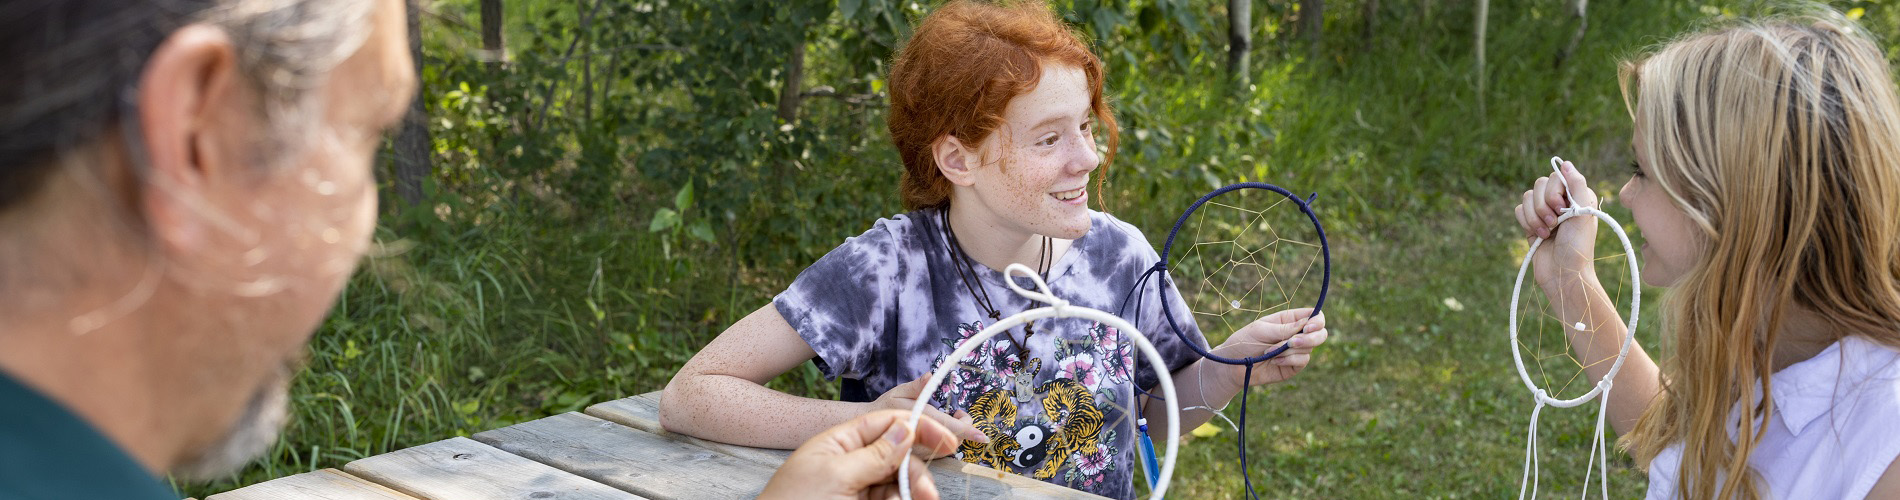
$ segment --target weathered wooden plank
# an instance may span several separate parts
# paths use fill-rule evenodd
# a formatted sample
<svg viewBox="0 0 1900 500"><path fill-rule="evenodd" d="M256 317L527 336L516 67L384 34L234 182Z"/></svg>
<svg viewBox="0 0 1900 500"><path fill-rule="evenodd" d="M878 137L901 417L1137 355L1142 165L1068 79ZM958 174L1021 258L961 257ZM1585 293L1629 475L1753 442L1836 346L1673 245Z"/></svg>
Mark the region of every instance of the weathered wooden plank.
<svg viewBox="0 0 1900 500"><path fill-rule="evenodd" d="M385 487L336 470L326 469L284 477L209 496L206 500L303 500L416 500L411 497Z"/></svg>
<svg viewBox="0 0 1900 500"><path fill-rule="evenodd" d="M774 467L729 455L580 413L567 413L476 434L473 438L505 451L535 460L592 480L655 499L690 498L694 499L751 498L757 496L774 472Z"/></svg>
<svg viewBox="0 0 1900 500"><path fill-rule="evenodd" d="M1009 498L1014 499L1051 499L1072 500L1105 499L1100 496L1023 476L1004 472L952 458L942 458L929 463L941 498L948 500Z"/></svg>
<svg viewBox="0 0 1900 500"><path fill-rule="evenodd" d="M933 475L946 499L961 498L1021 498L1030 499L1053 498L1101 498L1096 496L1018 475L1003 473L987 467L948 458L929 462ZM659 423L660 392L656 391L596 404L584 410L587 414L668 438L747 459L774 467L782 463L790 455L790 450L770 450L710 441L665 431Z"/></svg>
<svg viewBox="0 0 1900 500"><path fill-rule="evenodd" d="M666 431L659 423L660 392L656 392L595 404L585 410L586 414L677 441L720 452L775 468L786 460L792 451L756 448L711 441Z"/></svg>
<svg viewBox="0 0 1900 500"><path fill-rule="evenodd" d="M468 438L458 437L350 462L343 467L348 473L416 497L435 500L503 500L526 499L603 500L643 500L640 496L589 480L535 461L514 455Z"/></svg>
<svg viewBox="0 0 1900 500"><path fill-rule="evenodd" d="M584 412L602 418L607 418L595 414L597 407L601 412L613 414L621 419L609 419L628 426L657 434L664 430L659 423L659 412L661 391L655 391L634 396L591 405Z"/></svg>

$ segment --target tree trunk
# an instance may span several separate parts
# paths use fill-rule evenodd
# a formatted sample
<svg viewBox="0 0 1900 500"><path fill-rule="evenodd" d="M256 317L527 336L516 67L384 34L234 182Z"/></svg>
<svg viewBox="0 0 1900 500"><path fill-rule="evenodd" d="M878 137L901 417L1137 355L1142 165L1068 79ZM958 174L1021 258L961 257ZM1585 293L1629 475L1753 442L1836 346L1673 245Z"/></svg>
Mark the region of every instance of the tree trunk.
<svg viewBox="0 0 1900 500"><path fill-rule="evenodd" d="M488 67L492 70L496 69L505 58L505 45L503 37L503 10L502 0L481 0L481 25L484 54Z"/></svg>
<svg viewBox="0 0 1900 500"><path fill-rule="evenodd" d="M1251 0L1228 0L1228 9L1229 26L1228 35L1229 46L1228 67L1231 78L1243 88L1249 83L1250 77L1249 57L1251 46Z"/></svg>
<svg viewBox="0 0 1900 500"><path fill-rule="evenodd" d="M582 114L586 123L593 123L593 102L594 90L592 58L594 51L590 50L582 58L582 86L583 90L582 109Z"/></svg>
<svg viewBox="0 0 1900 500"><path fill-rule="evenodd" d="M1378 19L1380 4L1380 0L1366 0L1363 5L1362 14L1363 22L1361 28L1360 40L1361 50L1368 50L1373 39L1373 35L1377 28L1376 24Z"/></svg>
<svg viewBox="0 0 1900 500"><path fill-rule="evenodd" d="M591 23L604 3L600 0L594 0L592 7L580 15L579 22L569 45L559 60L565 62L573 59L575 51L585 37L590 31ZM561 84L571 82L565 79L555 79L545 86L545 91L539 111L529 116L530 120L526 128L530 131L534 131L544 126L550 106L556 99ZM581 4L575 3L577 11L581 8Z"/></svg>
<svg viewBox="0 0 1900 500"><path fill-rule="evenodd" d="M603 113L611 114L611 108L614 102L612 97L615 84L619 81L618 62L620 58L621 51L616 51L611 55L603 73L604 78L599 84L602 103L601 105ZM593 118L589 116L590 123Z"/></svg>
<svg viewBox="0 0 1900 500"><path fill-rule="evenodd" d="M805 29L800 29L795 39L788 59L778 103L777 114L781 121L787 124L795 123L798 117L798 108L801 102L802 82L805 54Z"/></svg>
<svg viewBox="0 0 1900 500"><path fill-rule="evenodd" d="M1559 50L1554 59L1553 68L1561 68L1568 58L1572 56L1585 35L1588 25L1586 13L1588 0L1570 0L1571 15L1577 19L1577 26L1567 45Z"/></svg>
<svg viewBox="0 0 1900 500"><path fill-rule="evenodd" d="M422 184L432 174L431 155L432 147L425 104L427 92L423 92L412 101L394 145L396 151L395 180L397 194L409 207L418 204L423 200ZM421 51L418 0L407 0L409 48L419 85L424 63Z"/></svg>
<svg viewBox="0 0 1900 500"><path fill-rule="evenodd" d="M1481 120L1485 113L1485 99L1487 75L1485 69L1485 41L1488 18L1488 0L1478 0L1475 19L1475 53L1476 65L1475 72L1477 92L1477 103Z"/></svg>
<svg viewBox="0 0 1900 500"><path fill-rule="evenodd" d="M1323 23L1323 0L1300 0L1299 7L1299 18L1301 35L1310 42L1315 44L1320 40Z"/></svg>

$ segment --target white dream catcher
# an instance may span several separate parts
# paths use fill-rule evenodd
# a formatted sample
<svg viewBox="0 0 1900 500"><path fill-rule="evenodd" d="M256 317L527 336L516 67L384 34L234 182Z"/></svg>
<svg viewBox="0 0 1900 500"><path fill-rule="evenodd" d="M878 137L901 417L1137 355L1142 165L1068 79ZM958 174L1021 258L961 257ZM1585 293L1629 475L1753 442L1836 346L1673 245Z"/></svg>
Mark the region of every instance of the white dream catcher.
<svg viewBox="0 0 1900 500"><path fill-rule="evenodd" d="M1030 267L1020 264L1010 264L1004 272L1007 277L1022 275L1030 278L1038 291L1024 290L1012 278L1004 280L1013 291L1033 301L1049 304L1045 307L1031 309L1002 319L963 341L932 374L920 394L934 394L952 370L963 369L957 363L948 361L964 359L988 339L1030 321L1052 318L1078 318L1095 321L1120 331L1145 355L1150 366L1169 366L1142 332L1122 318L1096 309L1071 305L1053 294L1044 280ZM1165 370L1156 370L1168 412L1166 454L1160 466L1159 480L1152 485L1151 500L1162 500L1174 467L1179 441L1179 413L1174 385L1170 376ZM912 499L909 477L910 460L902 462L898 473L900 493L904 500ZM914 405L907 423L914 430L931 398L921 396Z"/></svg>
<svg viewBox="0 0 1900 500"><path fill-rule="evenodd" d="M1525 278L1543 238L1532 238L1520 266L1511 295L1510 336L1513 359L1519 375L1536 400L1528 428L1524 471L1520 481L1520 498L1536 498L1539 472L1537 428L1541 411L1545 406L1564 408L1580 406L1594 399L1601 398L1592 443L1591 453L1584 478L1583 498L1587 498L1591 473L1594 468L1599 475L1603 498L1608 498L1608 448L1605 438L1604 424L1612 383L1633 344L1640 305L1640 280L1635 251L1622 225L1598 207L1579 206L1572 195L1578 187L1565 184L1565 196L1568 206L1560 211L1555 227L1572 218L1593 217L1606 223L1621 243L1629 273L1628 320L1621 345L1614 358L1584 362L1570 356L1570 346L1560 340L1558 348L1564 352L1559 356L1544 356L1541 342L1528 343L1520 339L1519 304ZM1561 357L1575 363L1580 370L1604 361L1612 363L1605 374L1580 395L1563 394L1563 390L1574 385L1582 371L1566 380L1553 379L1543 367L1543 360ZM1537 325L1540 331L1549 323L1560 325L1555 333L1565 336L1594 330L1596 326L1583 321L1565 323L1554 314L1546 314ZM1532 355L1542 376L1535 378L1525 364L1523 350L1538 351ZM1551 167L1561 173L1562 159L1552 156ZM1593 258L1593 265L1604 258Z"/></svg>

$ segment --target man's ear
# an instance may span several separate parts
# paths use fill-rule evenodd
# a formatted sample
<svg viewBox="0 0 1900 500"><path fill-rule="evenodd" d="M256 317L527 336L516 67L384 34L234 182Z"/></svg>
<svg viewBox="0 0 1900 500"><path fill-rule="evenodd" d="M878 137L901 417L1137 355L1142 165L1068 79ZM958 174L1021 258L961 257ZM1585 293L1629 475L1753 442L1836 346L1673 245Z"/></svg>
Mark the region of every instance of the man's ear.
<svg viewBox="0 0 1900 500"><path fill-rule="evenodd" d="M959 186L971 186L974 182L973 171L980 161L977 151L972 147L968 147L960 140L952 135L946 134L932 144L932 154L941 173L952 183Z"/></svg>
<svg viewBox="0 0 1900 500"><path fill-rule="evenodd" d="M145 165L132 167L145 169L146 180L139 196L155 238L168 246L188 249L202 245L212 220L211 190L245 165L239 165L232 152L241 150L246 124L228 123L234 115L228 108L248 105L240 89L240 76L233 42L222 30L197 24L175 31L152 53L138 82L136 115L122 118L138 122L135 145L143 145ZM130 151L132 159L141 153Z"/></svg>

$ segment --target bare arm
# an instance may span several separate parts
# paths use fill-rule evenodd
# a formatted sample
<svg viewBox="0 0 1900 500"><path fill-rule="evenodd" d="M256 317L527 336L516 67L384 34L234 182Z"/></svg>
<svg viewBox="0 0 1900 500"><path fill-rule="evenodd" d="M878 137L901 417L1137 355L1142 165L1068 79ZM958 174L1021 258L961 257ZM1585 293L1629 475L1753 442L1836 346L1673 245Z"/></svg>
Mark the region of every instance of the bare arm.
<svg viewBox="0 0 1900 500"><path fill-rule="evenodd" d="M730 326L687 362L669 383L662 397L660 421L667 430L705 439L753 447L790 449L834 426L877 409L910 410L925 383L922 379L893 388L871 403L853 403L792 396L764 387L764 383L817 356L815 352L770 303ZM987 442L987 438L970 423L967 414L950 415L928 407L924 413L962 438Z"/></svg>
<svg viewBox="0 0 1900 500"><path fill-rule="evenodd" d="M711 440L753 447L791 449L823 431L872 410L869 404L822 400L793 396L764 387L764 383L815 357L815 353L770 303L730 326L687 362L668 384L662 398L660 420L667 430Z"/></svg>
<svg viewBox="0 0 1900 500"><path fill-rule="evenodd" d="M1220 409L1237 394L1237 389L1227 388L1212 380L1207 380L1211 372L1218 372L1217 363L1205 359L1201 359L1172 374L1177 396L1181 401L1175 406L1181 409L1182 422L1178 429L1179 433L1185 434L1210 421L1214 415L1213 409ZM1147 421L1151 435L1163 436L1168 423L1168 416L1159 385L1146 389L1153 397L1145 398L1147 405L1142 415Z"/></svg>
<svg viewBox="0 0 1900 500"><path fill-rule="evenodd" d="M1611 368L1624 340L1627 324L1615 309L1615 305L1592 273L1581 279L1582 283L1567 286L1563 293L1552 288L1548 296L1556 298L1553 304L1577 358L1583 364L1588 380L1601 380ZM1639 344L1632 342L1627 356L1613 381L1613 389L1609 394L1607 417L1617 434L1628 433L1661 390L1660 368ZM1584 331L1574 328L1579 322L1585 326Z"/></svg>
<svg viewBox="0 0 1900 500"><path fill-rule="evenodd" d="M1865 498L1870 499L1900 499L1900 459L1890 464L1881 477L1875 484Z"/></svg>

